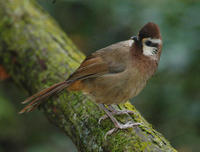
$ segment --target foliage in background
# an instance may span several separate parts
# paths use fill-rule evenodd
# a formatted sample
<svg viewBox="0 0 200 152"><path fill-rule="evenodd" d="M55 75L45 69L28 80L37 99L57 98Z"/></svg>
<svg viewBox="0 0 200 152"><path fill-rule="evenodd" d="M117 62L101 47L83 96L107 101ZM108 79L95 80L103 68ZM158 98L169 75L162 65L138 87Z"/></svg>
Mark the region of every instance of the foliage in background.
<svg viewBox="0 0 200 152"><path fill-rule="evenodd" d="M200 65L199 61L200 55L199 41L200 29L200 2L193 0L167 0L163 1L155 0L153 1L143 0L138 1L128 0L93 1L89 0L85 1L77 0L58 0L53 4L51 0L38 0L42 7L50 13L58 22L79 48L87 54L113 43L130 38L132 35L136 35L140 27L148 21L156 22L160 26L164 43L163 52L159 66L159 70L152 80L148 83L147 87L138 97L134 99L133 103L150 123L158 130L181 152L193 152L199 150L200 136L200 101L200 75L199 77ZM5 131L0 132L0 151L49 151L62 151L66 149L69 151L76 151L70 142L67 146L66 137L51 125L45 119L40 113L35 112L27 116L21 116L15 115L20 108L19 102L23 100L26 93L22 93L18 86L13 86L12 80L5 80L0 82L0 129Z"/></svg>

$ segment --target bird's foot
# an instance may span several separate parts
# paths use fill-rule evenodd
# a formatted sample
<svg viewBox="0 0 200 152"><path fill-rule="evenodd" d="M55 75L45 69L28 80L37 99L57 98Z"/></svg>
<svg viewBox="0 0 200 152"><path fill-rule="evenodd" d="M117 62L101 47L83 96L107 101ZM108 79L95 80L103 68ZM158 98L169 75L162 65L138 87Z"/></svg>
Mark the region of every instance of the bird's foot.
<svg viewBox="0 0 200 152"><path fill-rule="evenodd" d="M115 122L114 124L115 126L116 127L108 131L105 135L105 139L108 138L106 137L111 135L119 129L123 130L124 129L133 128L133 127L141 125L141 123L134 123L130 121L125 124L122 124L118 122Z"/></svg>
<svg viewBox="0 0 200 152"><path fill-rule="evenodd" d="M107 136L110 135L119 129L124 129L133 128L135 126L141 125L141 123L134 123L130 121L125 124L122 124L119 122L117 120L113 115L114 114L125 114L129 113L133 114L133 112L132 111L124 110L117 110L112 107L109 107L109 111L105 106L106 105L100 104L99 103L99 107L102 109L103 109L107 116L103 115L105 116L103 116L99 119L99 123L102 121L100 120L107 119L105 118L109 117L115 126L116 127L110 130L106 133L105 138L105 140Z"/></svg>
<svg viewBox="0 0 200 152"><path fill-rule="evenodd" d="M112 107L111 109L109 106L109 111L110 109L111 113L114 117L114 115L118 115L129 114L134 114L134 112L129 110L117 110ZM106 114L101 117L100 118L98 122L100 124L102 120L104 120L110 117Z"/></svg>

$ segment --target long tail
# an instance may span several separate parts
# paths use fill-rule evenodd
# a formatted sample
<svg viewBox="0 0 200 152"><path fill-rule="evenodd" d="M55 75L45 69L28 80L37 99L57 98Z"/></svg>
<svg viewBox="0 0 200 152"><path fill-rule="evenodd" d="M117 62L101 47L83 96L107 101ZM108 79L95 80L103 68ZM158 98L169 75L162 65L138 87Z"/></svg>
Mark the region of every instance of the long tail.
<svg viewBox="0 0 200 152"><path fill-rule="evenodd" d="M40 92L37 93L28 98L24 101L23 100L22 104L30 103L22 109L19 113L21 114L26 112L30 112L37 108L42 102L42 99L46 98L53 95L53 94L57 93L61 91L69 86L69 82L65 81L58 83L53 85L50 87L40 91Z"/></svg>

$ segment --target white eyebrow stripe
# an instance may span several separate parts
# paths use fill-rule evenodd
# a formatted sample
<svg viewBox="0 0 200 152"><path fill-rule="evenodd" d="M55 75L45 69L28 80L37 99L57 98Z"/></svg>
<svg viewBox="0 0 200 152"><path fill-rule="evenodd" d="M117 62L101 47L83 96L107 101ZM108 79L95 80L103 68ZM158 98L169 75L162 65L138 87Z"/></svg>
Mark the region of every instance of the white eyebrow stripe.
<svg viewBox="0 0 200 152"><path fill-rule="evenodd" d="M160 39L148 39L153 43L161 44L162 42L162 40Z"/></svg>

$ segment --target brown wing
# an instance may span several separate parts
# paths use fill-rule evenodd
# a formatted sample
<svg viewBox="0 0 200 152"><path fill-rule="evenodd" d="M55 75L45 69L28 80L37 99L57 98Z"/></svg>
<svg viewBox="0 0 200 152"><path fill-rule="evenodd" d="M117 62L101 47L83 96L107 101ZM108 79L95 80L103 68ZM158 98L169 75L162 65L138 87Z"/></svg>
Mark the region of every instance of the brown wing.
<svg viewBox="0 0 200 152"><path fill-rule="evenodd" d="M88 57L82 62L82 63L78 69L66 80L73 83L68 87L68 90L72 91L76 91L81 90L83 86L82 85L81 81L88 78L92 78L100 76L109 72L108 69L108 64L105 62L103 60L100 56L96 56L92 55Z"/></svg>
<svg viewBox="0 0 200 152"><path fill-rule="evenodd" d="M69 83L70 81L72 82L70 86L69 85L68 90L75 91L81 90L83 86L82 85L81 81L85 79L98 77L108 73L116 73L123 72L126 68L126 66L128 58L128 54L129 50L128 41L124 41L112 45L97 51L90 56L85 59L80 66L67 80Z"/></svg>
<svg viewBox="0 0 200 152"><path fill-rule="evenodd" d="M93 77L102 75L108 72L108 66L103 60L100 56L94 57L96 56L90 56L88 57L84 60L80 66L67 80L68 81L82 80L87 78L89 77Z"/></svg>

